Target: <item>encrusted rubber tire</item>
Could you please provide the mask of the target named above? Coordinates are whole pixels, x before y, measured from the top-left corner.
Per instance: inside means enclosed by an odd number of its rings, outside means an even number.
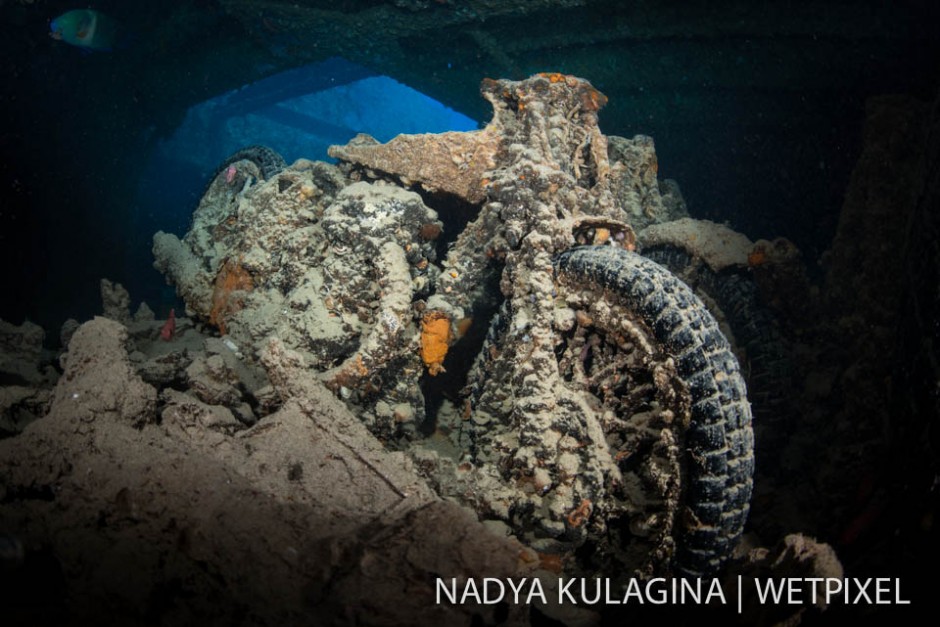
[[[602,246],[577,248],[559,255],[554,262],[558,278],[601,291],[620,302],[648,327],[662,349],[673,358],[678,376],[686,388],[690,401],[689,421],[680,437],[682,477],[679,508],[673,530],[675,543],[672,571],[679,576],[706,576],[715,574],[730,554],[742,531],[749,510],[754,466],[751,413],[738,363],[715,320],[692,290],[659,264],[618,247]]]
[[[209,180],[211,181],[228,168],[228,166],[243,160],[251,161],[258,167],[263,180],[268,180],[279,172],[285,169],[287,165],[282,156],[271,148],[261,145],[252,145],[241,149],[229,156],[219,165]]]
[[[642,255],[665,267],[704,297],[714,316],[725,320],[733,337],[733,348],[744,366],[749,398],[755,420],[756,446],[762,460],[761,471],[766,475],[773,475],[781,465],[777,462],[794,423],[793,411],[791,406],[793,367],[791,352],[772,313],[762,305],[758,287],[744,269],[732,268],[717,273],[703,263],[697,261],[685,250],[669,245],[658,245],[642,251]]]
[[[245,177],[251,178],[251,174],[261,181],[269,180],[287,167],[286,162],[280,154],[268,147],[261,145],[252,145],[241,149],[230,155],[220,163],[209,178],[201,198],[204,199],[210,192],[217,179],[221,180],[219,189],[224,189],[230,201],[242,190],[245,182]],[[250,161],[257,169],[257,173],[244,174],[236,181],[229,185],[227,168],[241,161]]]

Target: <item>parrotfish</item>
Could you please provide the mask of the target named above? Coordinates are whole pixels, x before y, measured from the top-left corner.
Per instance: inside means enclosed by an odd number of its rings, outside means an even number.
[[[115,20],[95,10],[88,9],[84,10],[70,10],[50,21],[50,36],[55,39],[60,40],[72,45],[92,50],[109,51],[113,49],[118,40],[120,32],[120,24]]]

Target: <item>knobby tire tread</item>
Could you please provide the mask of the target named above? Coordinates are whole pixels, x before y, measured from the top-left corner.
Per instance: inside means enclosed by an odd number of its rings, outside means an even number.
[[[674,569],[679,576],[706,576],[715,574],[730,554],[741,533],[748,514],[754,467],[754,441],[745,384],[729,344],[715,320],[692,290],[663,267],[637,254],[613,246],[577,247],[558,256],[555,263],[557,273],[594,284],[617,295],[652,331],[656,339],[675,360],[678,373],[688,389],[691,399],[691,418],[683,439],[684,481],[682,510],[678,515]]]

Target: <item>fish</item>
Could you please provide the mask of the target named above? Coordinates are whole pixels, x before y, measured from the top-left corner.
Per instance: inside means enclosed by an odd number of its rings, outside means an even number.
[[[120,23],[108,16],[98,11],[90,9],[77,9],[66,12],[50,21],[50,37],[72,45],[90,50],[105,51],[113,50],[118,41],[121,30]]]

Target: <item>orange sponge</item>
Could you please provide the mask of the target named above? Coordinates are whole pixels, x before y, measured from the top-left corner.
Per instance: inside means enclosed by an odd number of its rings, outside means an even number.
[[[209,317],[209,322],[218,328],[223,335],[226,333],[226,318],[240,309],[243,304],[242,300],[232,293],[237,292],[245,292],[253,290],[253,282],[251,276],[241,263],[230,259],[225,262],[216,277],[212,298],[212,306]]]
[[[442,365],[452,338],[450,319],[444,313],[437,311],[426,312],[423,317],[421,325],[421,356],[429,372],[433,376],[445,370]]]

